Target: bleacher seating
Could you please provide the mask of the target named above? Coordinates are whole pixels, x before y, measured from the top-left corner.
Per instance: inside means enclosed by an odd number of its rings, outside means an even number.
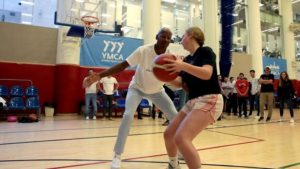
[[[8,108],[12,110],[21,110],[25,109],[24,101],[22,97],[12,97],[9,101]]]
[[[38,95],[38,89],[34,86],[30,86],[26,88],[25,95],[28,97],[37,97]]]
[[[146,99],[142,99],[139,105],[138,110],[139,112],[140,110],[141,115],[143,113],[143,109],[146,108],[148,108],[148,112],[147,116],[151,114],[152,110],[152,105],[150,105],[148,100]]]
[[[40,108],[40,106],[39,99],[36,97],[29,97],[28,99],[27,97],[26,104],[26,109],[35,109],[36,110]]]
[[[19,85],[15,85],[11,87],[10,88],[4,85],[0,85],[0,96],[6,100],[7,102],[7,107],[3,110],[2,115],[7,115],[13,113],[14,113],[25,110],[36,110],[38,118],[40,118],[41,106],[40,106],[38,89],[34,86],[32,85],[27,87],[25,91],[25,95],[24,92],[23,87]],[[5,113],[6,111],[10,113]],[[14,111],[14,110],[18,110],[19,111]]]
[[[139,106],[141,109],[144,108],[151,108],[152,107],[149,103],[147,99],[142,99],[139,105]]]
[[[9,95],[9,90],[7,86],[1,85],[0,86],[0,96],[3,97],[8,97]]]
[[[125,98],[119,98],[117,99],[116,100],[115,111],[117,117],[117,112],[120,112],[125,110]]]
[[[24,95],[23,90],[24,89],[20,86],[17,85],[13,86],[12,86],[10,90],[10,96],[14,96],[13,97],[17,96],[22,97]]]
[[[122,97],[119,91],[118,90],[114,92],[113,97],[116,99]]]

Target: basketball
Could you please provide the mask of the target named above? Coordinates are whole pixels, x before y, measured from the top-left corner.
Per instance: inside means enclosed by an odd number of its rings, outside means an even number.
[[[168,82],[172,81],[177,78],[178,74],[179,73],[170,74],[171,72],[165,70],[165,67],[161,66],[163,65],[168,63],[168,62],[164,60],[166,58],[174,60],[176,60],[176,56],[172,54],[166,53],[164,54],[158,55],[154,60],[153,69],[153,73],[157,79],[164,82]]]

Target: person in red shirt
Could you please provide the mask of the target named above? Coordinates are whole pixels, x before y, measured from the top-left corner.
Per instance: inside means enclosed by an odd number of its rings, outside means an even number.
[[[245,78],[243,73],[241,73],[239,74],[239,78],[236,82],[235,87],[237,91],[238,104],[239,110],[239,117],[242,117],[242,109],[245,117],[246,118],[248,118],[247,111],[247,101],[248,97],[249,83],[246,78]]]

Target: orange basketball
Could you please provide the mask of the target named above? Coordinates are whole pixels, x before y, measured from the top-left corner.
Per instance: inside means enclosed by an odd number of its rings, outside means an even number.
[[[154,60],[153,69],[153,73],[157,79],[164,82],[168,82],[172,81],[177,78],[178,74],[179,73],[170,74],[171,72],[165,70],[165,67],[161,66],[163,65],[168,63],[168,62],[164,60],[166,58],[176,60],[176,56],[172,54],[166,53],[164,54],[158,55]]]

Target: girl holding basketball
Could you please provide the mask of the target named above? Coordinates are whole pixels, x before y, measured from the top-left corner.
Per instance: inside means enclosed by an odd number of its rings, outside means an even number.
[[[195,137],[210,124],[214,123],[222,113],[223,101],[218,82],[216,63],[216,56],[210,47],[203,47],[204,41],[204,35],[201,29],[197,27],[192,27],[187,29],[181,42],[183,46],[191,54],[183,62],[180,58],[176,60],[164,59],[170,63],[166,65],[168,71],[172,71],[173,73],[180,72],[180,76],[175,80],[170,83],[173,85],[184,88],[188,91],[189,100],[180,111],[176,117],[172,121],[164,133],[165,144],[170,161],[168,169],[177,169],[178,168],[177,154],[178,150],[181,152],[189,168],[190,169],[197,169],[201,168],[201,163],[199,155],[196,149],[193,145],[192,142]]]

